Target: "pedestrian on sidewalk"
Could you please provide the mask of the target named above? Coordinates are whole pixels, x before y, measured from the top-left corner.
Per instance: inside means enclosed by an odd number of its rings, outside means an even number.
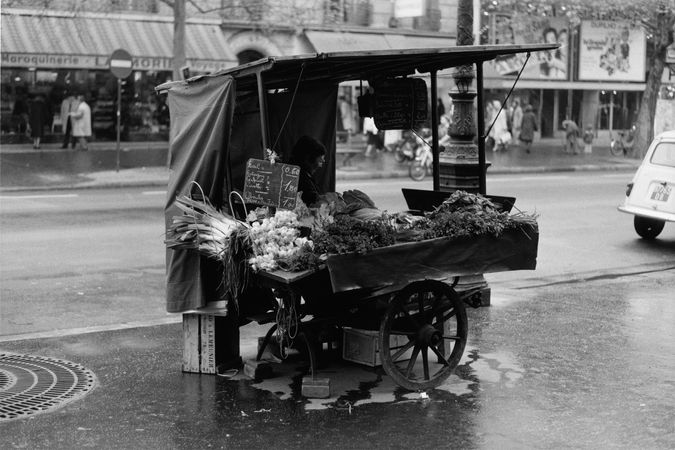
[[[520,140],[523,144],[527,153],[529,154],[531,150],[531,146],[534,138],[534,134],[538,129],[537,120],[536,116],[533,111],[533,107],[530,105],[525,106],[525,111],[522,118],[521,127],[519,137]]]
[[[340,95],[338,99],[338,110],[340,118],[340,122],[338,123],[342,125],[342,130],[347,133],[347,141],[349,144],[351,136],[354,130],[354,126],[353,113],[351,105],[347,100],[347,99],[344,95]]]
[[[87,142],[87,138],[91,136],[92,133],[91,128],[91,111],[89,106],[86,102],[83,95],[79,94],[77,97],[78,105],[74,113],[73,111],[70,116],[72,121],[72,136],[78,139],[79,150],[86,151],[88,150]]]
[[[50,115],[44,97],[40,93],[34,97],[30,103],[29,114],[29,119],[30,133],[33,140],[33,149],[39,149],[41,139],[44,135],[44,127],[48,124]]]
[[[75,147],[75,140],[72,134],[72,122],[70,114],[76,110],[77,106],[77,100],[70,92],[66,91],[66,96],[61,104],[60,113],[62,131],[64,135],[63,143],[61,148],[67,148],[70,146]]]
[[[584,149],[584,154],[591,154],[592,152],[592,142],[594,137],[592,125],[588,125],[585,130],[583,135]]]
[[[504,151],[508,149],[508,145],[511,140],[511,135],[508,129],[507,114],[502,108],[501,104],[498,100],[494,100],[492,103],[491,115],[494,122],[491,122],[492,126],[489,135],[493,139],[494,143],[493,152],[501,150]]]
[[[578,145],[579,129],[575,122],[568,118],[562,122],[562,126],[565,128],[566,138],[566,142],[565,153],[574,154],[574,155],[578,154]]]
[[[382,137],[381,137],[378,129],[376,126],[372,117],[365,117],[363,124],[363,132],[366,136],[367,142],[366,141],[365,157],[372,157],[376,151],[382,150],[384,146]]]
[[[512,104],[511,123],[511,133],[514,140],[518,140],[520,135],[522,123],[523,115],[523,111],[520,104],[520,100],[518,98],[514,99]]]
[[[29,104],[27,100],[27,95],[24,89],[17,88],[17,93],[12,112],[13,122],[16,126],[16,132],[19,134],[27,134],[29,126]]]

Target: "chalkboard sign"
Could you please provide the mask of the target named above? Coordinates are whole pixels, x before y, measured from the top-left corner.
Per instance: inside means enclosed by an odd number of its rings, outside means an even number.
[[[245,202],[257,205],[270,206],[286,209],[295,209],[300,171],[298,166],[280,163],[273,164],[269,161],[256,159],[248,159],[246,168],[243,196]]]
[[[375,86],[374,112],[373,116],[376,127],[381,130],[404,129],[417,129],[425,125],[428,111],[426,82],[422,79],[416,78],[386,79]]]

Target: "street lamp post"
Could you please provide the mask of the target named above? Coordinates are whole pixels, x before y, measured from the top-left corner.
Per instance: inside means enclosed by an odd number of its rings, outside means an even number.
[[[477,79],[472,65],[458,66],[452,74],[456,87],[449,94],[452,100],[452,123],[449,128],[450,143],[439,156],[439,190],[446,191],[464,190],[469,192],[485,194],[485,172],[487,168],[484,152],[484,144],[480,143],[480,151],[473,138],[478,134],[480,140],[483,130],[477,130],[474,110],[478,115],[478,123],[482,129],[484,124],[480,102],[483,92],[479,96],[479,106],[475,110],[474,101],[479,92],[470,90],[474,79],[478,80],[477,90],[482,91],[482,63],[478,62],[476,66],[478,73]],[[473,30],[474,13],[473,0],[459,0],[457,8],[457,45],[472,45],[474,41]],[[490,306],[491,291],[483,275],[460,277],[457,287],[458,291],[479,288],[481,306]]]
[[[473,142],[476,135],[476,123],[474,115],[474,101],[477,94],[470,89],[475,76],[472,66],[458,66],[452,74],[456,88],[449,92],[452,102],[452,120],[448,133],[451,139],[448,145],[440,156],[440,191],[451,191],[460,190],[477,193],[481,190],[480,181],[480,170],[478,146]]]

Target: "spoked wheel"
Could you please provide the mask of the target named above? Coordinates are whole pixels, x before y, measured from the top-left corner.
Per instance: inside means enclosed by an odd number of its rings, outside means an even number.
[[[619,140],[621,139],[619,136],[618,140],[612,140],[610,144],[610,151],[613,156],[621,156],[626,154],[623,143]]]
[[[438,386],[444,382],[458,364],[466,345],[468,324],[464,305],[455,291],[445,283],[433,280],[415,281],[408,285],[393,298],[383,316],[379,333],[381,357],[384,370],[400,386],[413,391],[430,389]]]

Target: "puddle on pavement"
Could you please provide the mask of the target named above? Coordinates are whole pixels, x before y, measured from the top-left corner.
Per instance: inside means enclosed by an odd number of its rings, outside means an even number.
[[[497,385],[501,388],[514,388],[525,374],[525,369],[519,366],[514,355],[506,352],[480,353],[478,349],[467,347],[457,369],[442,385],[427,393],[411,392],[401,388],[379,367],[375,368],[340,362],[321,369],[316,375],[317,378],[329,378],[331,397],[322,399],[305,399],[300,395],[302,377],[305,375],[306,365],[286,363],[275,366],[275,377],[252,383],[251,387],[272,393],[280,400],[303,399],[306,410],[323,410],[331,408],[344,409],[354,408],[369,404],[382,403],[398,404],[413,401],[438,401],[438,393],[443,392],[458,397],[473,396],[480,387],[484,388],[487,384]],[[242,374],[237,379],[247,379]]]

